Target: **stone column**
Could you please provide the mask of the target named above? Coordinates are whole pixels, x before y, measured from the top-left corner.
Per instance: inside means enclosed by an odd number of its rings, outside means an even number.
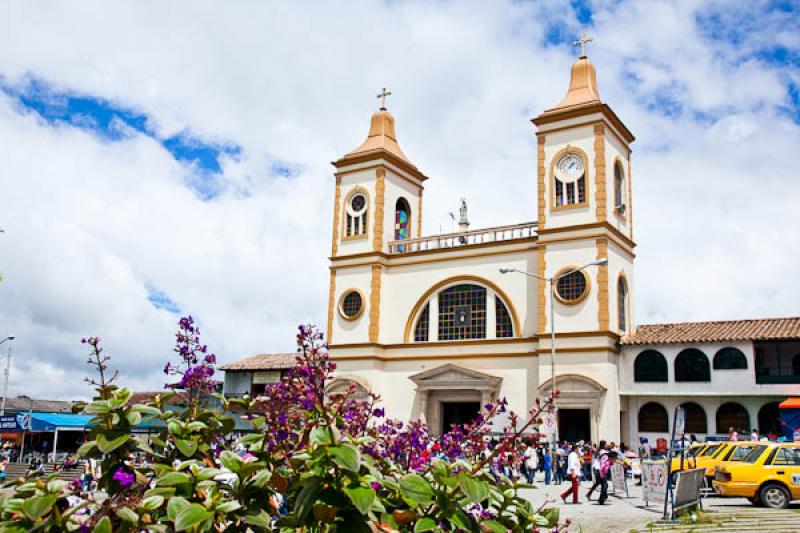
[[[427,424],[428,412],[428,405],[429,391],[423,390],[418,392],[419,398],[419,408],[420,406],[419,415],[419,420],[422,422]]]

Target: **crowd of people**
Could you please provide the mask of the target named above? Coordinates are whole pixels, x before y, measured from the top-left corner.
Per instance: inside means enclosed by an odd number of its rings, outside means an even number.
[[[591,487],[586,494],[586,500],[592,500],[593,493],[598,492],[597,503],[603,505],[608,501],[608,483],[611,479],[611,467],[614,460],[623,459],[626,450],[624,444],[619,445],[601,440],[598,444],[581,442],[575,443],[560,442],[553,451],[550,444],[531,441],[523,442],[516,452],[507,454],[493,467],[497,473],[513,479],[524,479],[529,485],[541,480],[545,485],[569,483],[567,490],[560,495],[565,504],[570,497],[573,504],[580,503],[579,493],[581,480],[591,482]]]

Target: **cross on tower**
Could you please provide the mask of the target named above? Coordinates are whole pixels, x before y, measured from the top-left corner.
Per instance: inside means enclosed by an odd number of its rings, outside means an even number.
[[[582,31],[579,39],[573,42],[573,45],[576,46],[581,45],[581,53],[580,57],[586,57],[585,48],[585,44],[594,40],[590,37],[589,37]]]
[[[386,97],[391,95],[392,93],[385,88],[383,88],[381,93],[380,93],[376,96],[381,100],[381,104],[380,109],[386,109],[385,104],[385,99]]]

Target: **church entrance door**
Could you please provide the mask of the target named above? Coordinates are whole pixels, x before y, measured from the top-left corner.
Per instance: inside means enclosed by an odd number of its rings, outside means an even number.
[[[480,402],[450,402],[444,401],[442,404],[442,422],[441,433],[450,432],[452,424],[464,424],[474,421],[480,410]]]
[[[561,441],[567,441],[573,443],[580,441],[591,442],[591,434],[590,409],[558,409],[558,439]]]

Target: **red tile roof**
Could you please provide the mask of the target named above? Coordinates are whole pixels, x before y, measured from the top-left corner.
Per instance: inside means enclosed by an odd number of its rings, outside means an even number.
[[[243,371],[266,370],[279,370],[292,368],[295,366],[297,355],[296,353],[280,353],[278,354],[262,354],[256,355],[221,366],[220,369],[226,371]]]
[[[672,344],[711,342],[795,339],[800,339],[800,317],[722,321],[639,325],[634,333],[625,337],[620,342],[624,345]]]

